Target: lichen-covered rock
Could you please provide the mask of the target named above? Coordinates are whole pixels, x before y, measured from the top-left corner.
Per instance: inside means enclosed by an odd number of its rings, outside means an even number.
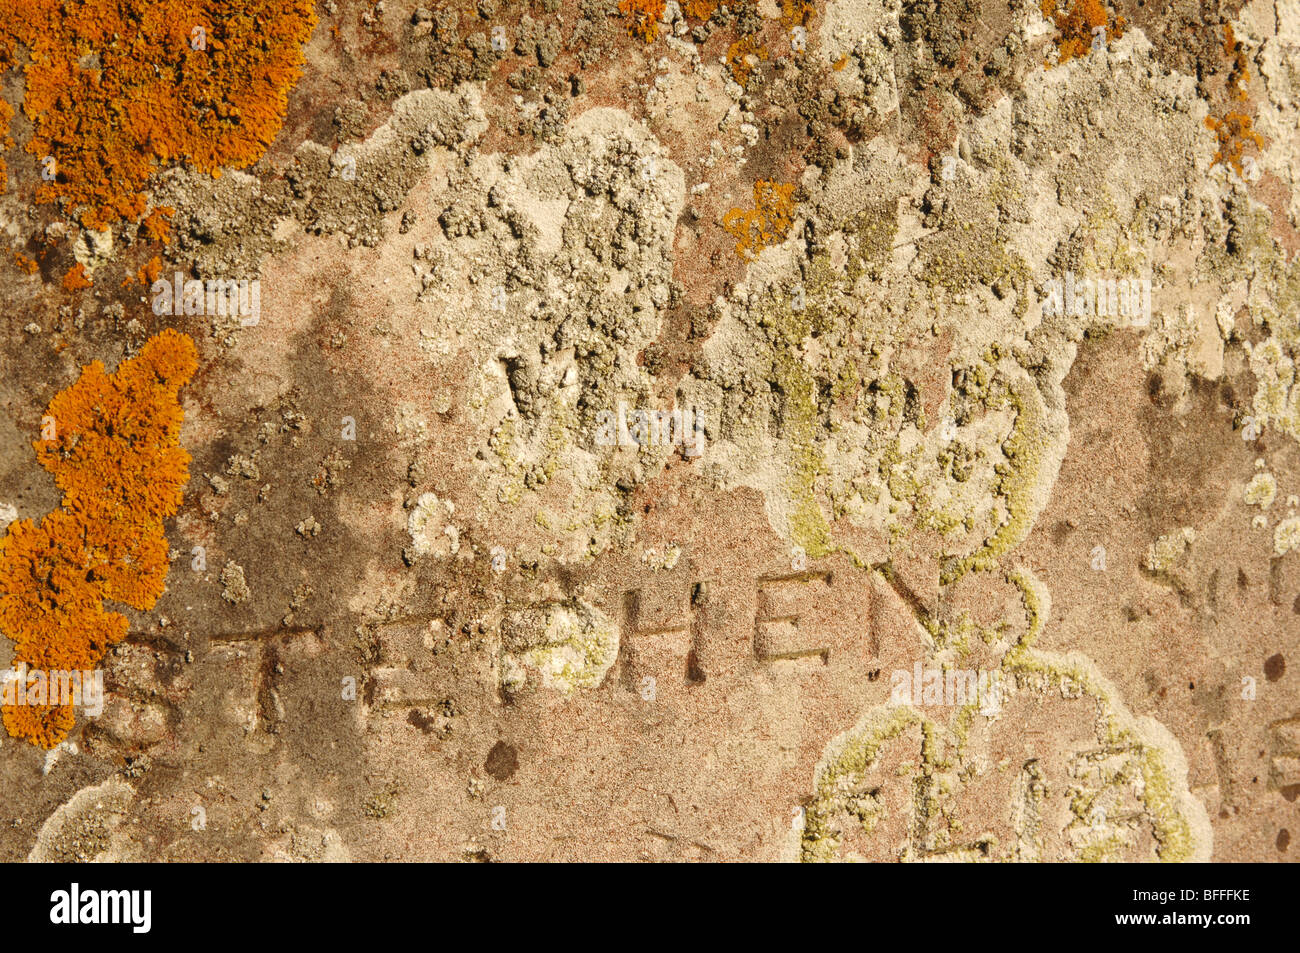
[[[565,604],[546,604],[510,614],[502,622],[502,642],[504,649],[501,665],[501,684],[504,689],[513,693],[521,690],[533,679],[541,686],[567,696],[580,689],[591,689],[600,684],[617,657],[619,641],[619,628],[592,606],[581,601]]]

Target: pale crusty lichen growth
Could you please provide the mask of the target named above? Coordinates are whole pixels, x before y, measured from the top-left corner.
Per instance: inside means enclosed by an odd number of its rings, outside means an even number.
[[[1277,486],[1275,478],[1270,473],[1264,472],[1255,475],[1244,490],[1243,499],[1249,505],[1256,505],[1263,509],[1268,509],[1277,496]]]
[[[440,500],[436,494],[427,491],[417,499],[410,512],[407,526],[411,541],[410,552],[415,556],[456,554],[459,550],[459,530],[449,521],[454,512],[454,504],[449,500]]]
[[[682,553],[681,547],[673,543],[668,545],[662,553],[656,548],[652,548],[645,551],[642,556],[642,561],[650,570],[655,571],[663,570],[670,571],[675,568],[679,561]]]
[[[579,689],[591,689],[600,684],[617,657],[619,641],[619,628],[601,612],[585,602],[579,600],[571,603],[550,603],[513,613],[503,622],[502,633],[506,649],[501,661],[501,684],[506,691],[517,692],[523,688],[532,674],[546,687],[567,696]]]
[[[945,724],[909,706],[876,706],[854,729],[829,744],[815,776],[812,801],[804,812],[797,854],[804,862],[862,858],[847,844],[870,844],[881,819],[901,810],[907,817],[908,843],[880,845],[872,860],[888,856],[908,860],[1041,860],[1043,801],[1064,797],[1068,810],[1058,859],[1084,862],[1150,860],[1169,862],[1209,859],[1212,836],[1204,808],[1187,790],[1187,763],[1174,736],[1151,719],[1134,717],[1119,699],[1116,690],[1091,660],[1077,653],[1061,655],[1032,648],[1051,612],[1048,590],[1029,569],[1017,569],[1005,577],[1021,591],[1027,627],[1024,635],[1005,654],[998,669],[1008,700],[1026,692],[1045,702],[1093,700],[1096,716],[1089,719],[1093,738],[1061,752],[1070,785],[1054,791],[1027,777],[1019,804],[1007,804],[1007,813],[1016,818],[1016,837],[1003,845],[991,834],[965,830],[953,806],[967,787],[1003,769],[970,753],[966,738],[977,715],[993,730],[998,730],[998,714],[964,706]],[[915,778],[903,788],[879,773],[888,746],[898,744],[912,725],[919,725],[919,750],[910,748],[903,754],[920,756],[917,771],[895,771],[895,779]],[[1033,811],[1026,812],[1025,799],[1029,790],[1036,792]],[[1141,853],[1143,842],[1153,845],[1150,854]]]
[[[1195,530],[1189,527],[1184,527],[1171,533],[1162,536],[1148,548],[1145,560],[1146,568],[1153,573],[1164,573],[1171,569],[1185,553],[1189,545],[1195,541]]]
[[[1050,438],[1046,431],[1041,395],[1030,381],[1013,379],[1007,385],[1006,399],[1015,410],[1017,423],[1002,449],[1007,461],[1000,469],[999,496],[1005,501],[1006,517],[975,553],[945,569],[942,578],[944,582],[954,581],[970,570],[985,570],[995,567],[998,558],[1016,547],[1028,535],[1043,499],[1038,492],[1043,480],[1043,467]]]
[[[1281,556],[1293,550],[1300,550],[1300,517],[1292,515],[1281,521],[1274,530],[1274,550],[1277,556]]]
[[[1245,341],[1251,369],[1258,383],[1253,405],[1256,422],[1261,426],[1272,425],[1296,439],[1300,441],[1300,387],[1296,383],[1295,359],[1291,351],[1275,334],[1254,347]]]

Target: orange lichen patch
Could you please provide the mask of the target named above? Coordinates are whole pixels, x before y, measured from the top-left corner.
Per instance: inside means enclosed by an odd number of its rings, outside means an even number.
[[[20,706],[5,706],[2,711],[3,724],[9,736],[28,740],[40,748],[48,750],[56,746],[65,738],[75,722],[75,715],[71,706],[24,705]]]
[[[618,10],[625,17],[630,34],[643,40],[648,44],[657,38],[659,22],[665,13],[666,0],[620,0]]]
[[[1084,56],[1091,50],[1094,40],[1094,30],[1104,26],[1108,43],[1122,37],[1126,19],[1118,15],[1112,23],[1105,5],[1098,0],[1073,0],[1068,5],[1068,10],[1062,11],[1057,0],[1041,0],[1041,9],[1043,16],[1053,21],[1060,35],[1057,41],[1058,64],[1063,64],[1074,58]]]
[[[166,206],[161,206],[154,209],[141,223],[141,229],[150,241],[166,241],[170,234],[170,218],[175,212],[174,208]]]
[[[138,355],[125,362],[110,376],[99,361],[83,367],[79,380],[53,398],[43,422],[42,438],[33,443],[39,463],[52,473],[63,494],[62,508],[47,515],[38,525],[27,519],[14,523],[0,543],[0,629],[15,643],[14,662],[42,672],[93,670],[110,646],[126,637],[127,618],[102,606],[105,598],[143,610],[151,609],[164,590],[170,554],[163,523],[179,509],[191,457],[178,443],[183,414],[177,395],[197,368],[196,349],[190,337],[168,329],[148,341]],[[2,722],[11,734],[48,749],[61,742],[74,723],[70,705],[37,699],[37,705],[4,705]]]
[[[1259,149],[1264,148],[1264,140],[1253,128],[1253,121],[1250,116],[1236,111],[1231,111],[1222,119],[1208,116],[1205,120],[1206,126],[1215,132],[1219,145],[1214,159],[1216,163],[1229,162],[1239,175],[1243,175],[1242,158],[1246,143],[1251,142]]]
[[[811,19],[814,12],[814,6],[807,0],[781,0],[781,14],[780,21],[788,30],[796,26],[807,26]]]
[[[847,54],[843,54],[839,59],[835,61],[832,68],[836,71],[841,71],[846,67],[849,58]]]
[[[737,239],[736,254],[747,259],[757,256],[764,248],[784,240],[794,220],[794,205],[792,197],[795,185],[760,179],[753,187],[755,208],[750,210],[734,208],[727,212],[723,219],[723,228]]]
[[[758,44],[756,37],[751,34],[743,37],[729,47],[726,56],[726,63],[736,83],[742,87],[746,86],[750,77],[761,61],[766,60],[768,55],[766,48]]]
[[[20,252],[15,251],[13,254],[14,260],[19,269],[30,275],[33,275],[39,272],[39,266],[36,261],[26,256]]]
[[[151,286],[158,278],[161,272],[162,264],[161,259],[157,256],[153,256],[148,262],[139,269],[135,277],[139,283]]]
[[[704,21],[711,19],[720,4],[720,0],[687,0],[682,6],[684,14],[688,17]]]
[[[93,283],[86,275],[84,267],[79,261],[65,274],[62,280],[62,287],[67,291],[74,291],[89,288]]]
[[[1224,55],[1232,59],[1233,63],[1227,83],[1228,90],[1238,101],[1245,101],[1248,97],[1247,86],[1251,76],[1248,66],[1248,59],[1243,44],[1236,39],[1231,24],[1225,24]]]
[[[1217,134],[1218,146],[1214,159],[1215,164],[1229,163],[1239,175],[1245,176],[1243,165],[1245,147],[1249,143],[1262,150],[1266,144],[1264,138],[1253,129],[1253,120],[1250,115],[1237,109],[1230,109],[1222,119],[1212,116],[1206,118],[1205,125]],[[1248,66],[1248,59],[1244,46],[1235,36],[1231,24],[1225,24],[1223,53],[1232,60],[1226,83],[1226,90],[1231,98],[1243,103],[1248,100],[1248,85],[1251,75]]]
[[[121,219],[137,220],[145,211],[144,186],[158,167],[183,162],[200,171],[218,174],[222,166],[245,167],[259,158],[278,131],[287,107],[287,91],[299,77],[303,46],[316,22],[311,0],[81,0],[73,5],[58,0],[0,0],[0,69],[23,68],[26,88],[23,111],[35,126],[26,150],[37,158],[54,157],[57,174],[37,191],[38,201],[59,202],[87,227],[101,229]]]
[[[13,108],[4,100],[0,100],[0,148],[7,149],[14,145],[12,138],[8,136],[7,132],[14,114]],[[4,161],[0,159],[0,190],[6,189],[8,180],[7,165]]]
[[[95,570],[85,544],[83,527],[77,517],[64,509],[48,514],[39,525],[25,519],[11,526],[8,534],[0,543],[0,576],[4,582],[4,592],[0,599],[0,627],[15,642],[15,661],[46,671],[92,668],[111,644],[121,641],[127,630],[126,617],[105,610],[93,574]]]

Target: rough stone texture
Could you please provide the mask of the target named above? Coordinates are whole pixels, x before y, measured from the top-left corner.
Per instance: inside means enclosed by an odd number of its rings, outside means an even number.
[[[11,315],[0,335],[0,515],[39,518],[58,498],[29,451],[48,399],[93,358],[113,366],[158,327],[177,326],[200,342],[201,371],[183,394],[193,477],[174,525],[168,592],[107,661],[105,709],[51,757],[7,741],[0,749],[0,858],[93,859],[1292,860],[1299,758],[1300,549],[1300,347],[1297,206],[1300,7],[1295,2],[1114,4],[1129,26],[1103,49],[1055,66],[1054,28],[1034,3],[839,1],[814,6],[802,53],[763,5],[720,13],[706,26],[671,3],[655,44],[629,38],[611,4],[482,2],[415,11],[340,1],[314,35],[283,132],[256,166],[215,180],[176,170],[155,181],[155,204],[176,207],[170,241],[152,246],[127,226],[106,240],[56,227],[57,211],[31,204],[35,173],[15,158],[0,212],[13,251],[44,256],[35,275],[0,260]],[[261,280],[261,317],[154,314],[135,270],[157,254],[165,276]],[[752,261],[737,255],[727,212],[752,209],[758,180],[792,184],[793,224]],[[1051,306],[1065,279],[1150,282],[1150,319]],[[1225,167],[1206,117],[1249,113],[1265,144]],[[944,671],[996,675],[997,703],[955,699]],[[767,50],[742,87],[724,61],[747,27]],[[1248,63],[1247,99],[1233,99],[1228,23]],[[58,281],[73,261],[94,263],[94,289],[67,293]]]

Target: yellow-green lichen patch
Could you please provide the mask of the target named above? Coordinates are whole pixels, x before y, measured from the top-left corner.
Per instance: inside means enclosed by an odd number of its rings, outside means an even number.
[[[1030,268],[1024,259],[1008,249],[1010,232],[1000,221],[1006,209],[1022,206],[1025,200],[1019,175],[1006,160],[989,154],[990,178],[982,189],[972,191],[949,184],[931,199],[936,209],[932,223],[937,230],[918,243],[921,280],[936,294],[952,299],[962,299],[979,286],[989,289],[1000,299],[1015,294],[1011,312],[1019,319],[1027,313]]]
[[[1047,430],[1042,397],[1030,378],[1018,375],[1006,378],[1005,399],[1015,410],[1015,422],[1012,432],[1002,447],[1006,460],[997,467],[1000,479],[996,493],[1005,501],[1006,515],[981,547],[969,556],[951,559],[942,572],[941,582],[951,584],[971,570],[987,570],[995,567],[999,558],[1020,544],[1028,534],[1043,503],[1042,471],[1050,436]]]
[[[1187,765],[1176,740],[1154,720],[1131,716],[1112,686],[1089,659],[1076,653],[1063,656],[1032,649],[1051,611],[1048,591],[1032,572],[1021,567],[1005,577],[1020,590],[1025,616],[1025,634],[1005,653],[999,666],[999,706],[987,712],[972,705],[961,705],[947,722],[933,720],[909,706],[877,706],[854,729],[829,744],[814,779],[814,796],[806,810],[799,852],[803,861],[845,859],[852,821],[870,840],[882,818],[897,810],[908,816],[909,839],[899,855],[905,860],[1012,860],[1038,856],[1043,846],[1043,819],[1061,814],[1044,808],[1047,798],[1065,798],[1066,815],[1055,839],[1062,852],[1056,859],[1090,862],[1153,859],[1167,862],[1209,858],[1210,832],[1203,806],[1186,790]],[[1069,709],[1092,734],[1058,752],[1069,784],[1054,788],[1044,785],[1041,770],[1011,789],[1007,813],[1018,818],[1014,838],[1001,849],[992,833],[966,832],[959,805],[983,779],[1010,766],[989,764],[971,735],[979,715],[982,741],[989,731],[1015,730],[1016,721],[1002,722],[1000,712],[1022,692],[1082,708]],[[919,754],[912,770],[897,769],[894,781],[911,780],[906,790],[871,772],[886,763],[884,753],[911,725],[919,725],[919,735],[902,754]],[[921,619],[937,650],[954,642],[950,626],[932,619]],[[1151,857],[1135,856],[1145,843],[1154,845]],[[900,845],[888,844],[880,850],[894,852]]]
[[[815,796],[812,803],[805,808],[800,843],[800,857],[804,862],[827,861],[834,859],[841,839],[836,816],[847,810],[852,813],[851,804],[867,772],[875,766],[878,753],[884,745],[900,736],[911,725],[925,722],[921,715],[909,708],[900,707],[875,711],[856,728],[832,742],[819,767],[814,783]],[[870,834],[874,828],[877,811],[868,818],[862,818],[864,830]]]
[[[1295,317],[1300,311],[1300,261],[1288,255],[1271,235],[1272,225],[1267,211],[1242,194],[1227,204],[1226,213],[1230,224],[1222,242],[1209,245],[1197,265],[1225,287],[1244,281],[1248,290],[1246,306],[1252,323],[1268,335],[1257,341],[1248,340],[1240,329],[1231,333],[1234,338],[1240,338],[1257,385],[1249,413],[1256,430],[1276,429],[1300,441],[1300,385],[1297,381],[1296,365],[1300,352],[1300,324]]]
[[[503,653],[501,664],[501,685],[507,692],[520,692],[533,676],[545,687],[567,696],[580,689],[594,688],[601,683],[618,655],[619,628],[595,608],[581,601],[567,603],[550,603],[510,613],[502,623]]]
[[[523,485],[523,467],[513,452],[517,423],[516,418],[511,417],[502,421],[500,425],[493,429],[488,439],[489,448],[506,475],[506,482],[499,486],[497,492],[497,502],[509,505],[517,503],[522,495]]]
[[[815,558],[831,552],[830,528],[817,496],[818,481],[828,472],[819,442],[822,410],[818,402],[817,382],[805,359],[804,341],[814,330],[825,332],[832,313],[822,303],[831,282],[829,270],[823,262],[805,292],[806,304],[801,308],[774,302],[760,313],[758,323],[764,333],[771,351],[773,377],[779,399],[785,457],[785,475],[781,486],[789,503],[788,530],[791,540]]]
[[[865,210],[849,217],[841,226],[846,239],[846,255],[845,274],[851,284],[864,274],[872,278],[878,278],[882,267],[890,258],[898,231],[898,210],[896,201],[873,203]]]
[[[963,240],[945,243],[944,247],[934,248],[926,258],[922,278],[933,287],[941,288],[952,296],[962,295],[977,285],[985,285],[1004,295],[1013,291],[1017,292],[1016,315],[1021,317],[1028,307],[1025,291],[1029,284],[1030,271],[1024,260],[1006,252],[991,233],[974,231]]]
[[[1166,765],[1158,748],[1148,747],[1144,751],[1141,763],[1144,782],[1145,804],[1154,822],[1155,828],[1154,833],[1158,843],[1157,852],[1162,862],[1183,862],[1193,859],[1196,847],[1190,823],[1180,808]]]
[[[1029,648],[1040,633],[1050,606],[1045,587],[1029,570],[1019,570],[1008,577],[1021,589],[1030,629],[1022,641],[1005,659],[1004,670],[1019,681],[1032,676],[1043,680],[1046,686],[1094,699],[1098,707],[1099,743],[1116,750],[1128,745],[1142,775],[1141,796],[1144,814],[1151,824],[1159,861],[1174,862],[1199,858],[1208,860],[1210,832],[1204,808],[1186,789],[1186,763],[1176,739],[1154,719],[1135,719],[1118,699],[1118,693],[1087,658],[1077,655],[1061,657]],[[1108,852],[1094,844],[1093,859],[1102,859]],[[1132,764],[1122,768],[1132,774]],[[1181,779],[1176,790],[1173,777]]]

